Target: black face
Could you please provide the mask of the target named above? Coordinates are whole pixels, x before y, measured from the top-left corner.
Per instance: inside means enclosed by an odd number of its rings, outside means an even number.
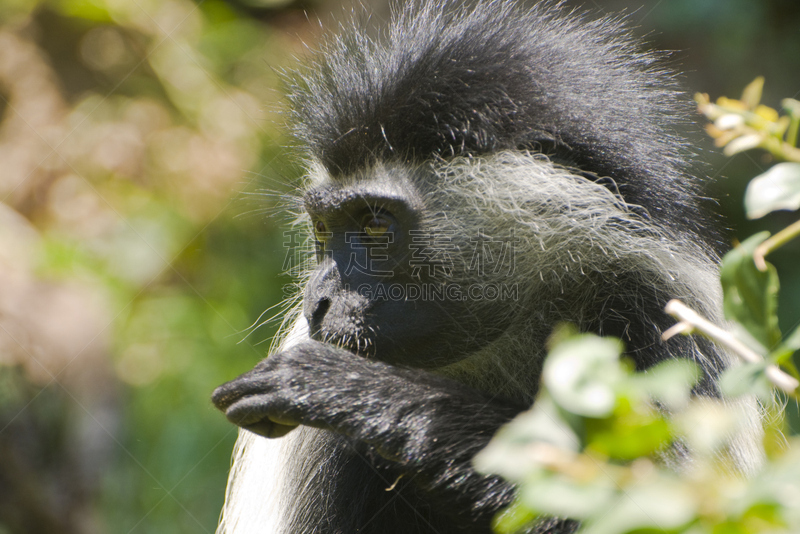
[[[413,187],[395,179],[360,182],[351,186],[329,185],[309,190],[305,196],[305,206],[310,216],[317,247],[318,265],[305,290],[304,312],[313,339],[342,346],[362,355],[388,362],[424,368],[438,367],[459,360],[497,338],[508,326],[497,322],[498,313],[486,317],[485,306],[478,309],[463,288],[453,283],[443,256],[450,252],[439,250],[434,233],[424,229],[425,213],[422,201]]]

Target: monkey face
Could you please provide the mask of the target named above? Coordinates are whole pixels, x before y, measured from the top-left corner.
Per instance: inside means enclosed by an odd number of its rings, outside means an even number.
[[[313,339],[334,344],[365,356],[391,363],[423,368],[434,368],[455,362],[482,348],[500,336],[508,326],[494,307],[508,304],[482,302],[481,287],[463,287],[456,272],[462,272],[472,258],[464,257],[465,244],[454,239],[454,233],[430,221],[447,220],[447,213],[430,213],[431,203],[419,185],[433,176],[419,169],[411,171],[396,167],[379,166],[353,180],[335,182],[329,179],[307,191],[304,197],[305,208],[309,215],[316,245],[317,265],[305,290],[303,311]],[[436,202],[437,209],[443,205],[441,195]]]

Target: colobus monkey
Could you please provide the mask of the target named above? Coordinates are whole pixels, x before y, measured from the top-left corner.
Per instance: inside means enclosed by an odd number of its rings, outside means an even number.
[[[707,316],[717,319],[720,300],[715,256],[698,203],[697,183],[689,173],[684,141],[676,132],[684,102],[654,55],[641,53],[616,18],[588,21],[549,2],[527,10],[508,0],[485,0],[469,7],[457,2],[432,2],[402,8],[388,30],[375,41],[354,30],[333,38],[297,80],[290,95],[297,134],[307,148],[307,183],[300,202],[316,245],[316,265],[308,275],[303,301],[284,346],[249,372],[217,389],[212,400],[230,421],[242,427],[220,532],[286,534],[489,533],[491,517],[514,498],[514,487],[500,478],[478,474],[470,463],[499,427],[535,402],[547,337],[558,322],[571,322],[583,331],[621,337],[641,371],[664,359],[680,357],[697,361],[706,375],[697,392],[715,395],[714,379],[729,362],[711,344],[685,336],[662,343],[659,333],[674,322],[661,311],[668,300],[679,297]],[[572,532],[574,521],[543,518],[531,532]],[[739,452],[743,466],[756,454],[745,439]]]

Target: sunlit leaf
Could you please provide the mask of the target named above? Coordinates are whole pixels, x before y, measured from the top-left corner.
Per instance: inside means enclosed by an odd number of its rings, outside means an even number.
[[[794,117],[800,117],[800,101],[792,98],[787,98],[782,100],[782,105],[788,114]]]
[[[742,101],[730,98],[724,96],[720,96],[717,100],[716,103],[718,106],[734,110],[741,111],[747,111],[747,107]]]
[[[731,397],[743,395],[754,394],[761,398],[769,400],[772,396],[772,386],[766,375],[767,362],[760,362],[758,363],[746,363],[727,369],[721,376],[719,382],[720,389],[724,395]]]
[[[794,521],[800,521],[800,442],[795,438],[789,442],[789,448],[784,440],[785,453],[770,464],[746,486],[745,491],[739,504],[742,508],[742,512],[750,511],[754,507],[765,504],[777,504],[783,507],[784,518],[794,517]],[[796,533],[799,523],[789,523],[796,528],[788,530]]]
[[[687,409],[673,417],[673,423],[684,444],[699,458],[704,457],[717,459],[717,455],[730,441],[748,420],[747,415],[741,405],[724,403],[720,400],[704,398],[696,398]]]
[[[696,363],[686,359],[673,359],[661,363],[642,373],[638,373],[630,378],[633,384],[649,397],[657,401],[669,410],[676,411],[685,407],[691,397],[691,390],[700,378],[700,372]]]
[[[758,105],[754,110],[755,114],[764,119],[771,122],[775,122],[779,119],[779,115],[777,111],[771,107],[762,105]]]
[[[760,103],[765,79],[763,76],[759,76],[746,86],[742,94],[741,100],[749,109],[753,109]]]
[[[792,332],[783,339],[779,346],[770,352],[768,359],[775,363],[785,367],[792,372],[795,377],[797,378],[791,358],[794,353],[800,349],[800,324]]]
[[[686,524],[694,518],[697,511],[697,503],[686,484],[670,478],[662,477],[655,480],[625,488],[624,492],[605,513],[588,523],[582,531],[585,534],[619,534],[642,529],[650,529],[661,532],[678,528]]]
[[[726,145],[724,151],[725,155],[730,156],[759,147],[764,139],[764,135],[759,133],[752,133],[735,138]]]
[[[748,218],[753,219],[759,218],[773,211],[780,210],[797,210],[800,206],[800,163],[779,163],[755,178],[749,183],[745,195],[745,206]]]
[[[735,128],[739,126],[743,126],[745,122],[744,118],[741,114],[727,113],[729,114],[724,114],[717,118],[714,122],[714,126],[721,130],[729,130]]]
[[[536,515],[527,507],[518,501],[516,501],[496,515],[492,523],[493,529],[497,534],[512,534],[518,532],[529,523],[536,519]]]
[[[549,443],[562,450],[569,451],[578,451],[582,443],[567,421],[565,421],[557,407],[547,395],[540,395],[533,407],[520,415],[500,429],[487,447],[475,457],[474,464],[479,471],[501,475],[510,480],[517,481],[525,479],[531,472],[539,468],[538,462],[530,456],[529,444],[539,442]]]
[[[543,380],[554,400],[563,408],[574,413],[590,417],[603,417],[610,414],[616,402],[615,387],[623,375],[618,361],[622,346],[619,340],[588,335],[581,335],[557,345],[550,353],[543,369]]]
[[[795,351],[800,350],[800,324],[783,340],[782,344],[787,348]]]
[[[616,459],[631,460],[644,456],[650,455],[664,449],[671,439],[671,430],[666,420],[656,415],[644,414],[632,412],[625,416],[616,418],[606,431],[595,433],[588,445],[591,450]]]
[[[582,519],[596,515],[607,509],[614,499],[616,493],[613,481],[602,477],[587,483],[578,483],[560,476],[552,476],[526,485],[520,490],[519,497],[520,501],[532,509],[544,514],[578,519]]]

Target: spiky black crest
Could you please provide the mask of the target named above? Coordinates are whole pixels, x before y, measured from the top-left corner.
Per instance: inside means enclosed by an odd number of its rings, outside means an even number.
[[[504,149],[523,149],[544,152],[556,160],[594,176],[612,178],[627,201],[642,206],[661,221],[697,219],[692,185],[685,175],[684,148],[670,132],[678,119],[679,99],[669,74],[656,66],[658,57],[637,52],[637,44],[628,37],[618,19],[585,20],[548,1],[528,11],[507,0],[491,0],[470,8],[456,2],[404,9],[382,39],[374,41],[357,32],[347,32],[326,45],[321,56],[300,78],[291,96],[299,137],[334,177],[347,175],[382,158],[418,162],[434,157],[476,156]]]

